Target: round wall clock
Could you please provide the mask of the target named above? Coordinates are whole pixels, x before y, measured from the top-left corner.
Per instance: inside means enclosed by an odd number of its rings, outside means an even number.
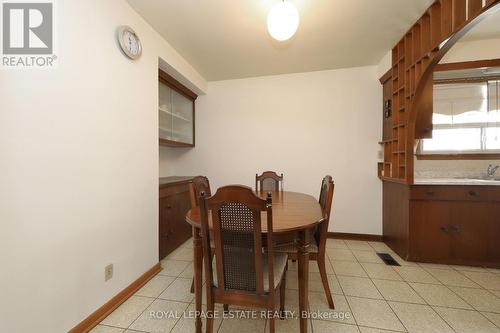
[[[142,50],[142,46],[139,38],[133,29],[128,26],[121,26],[118,30],[118,38],[121,48],[125,54],[131,59],[136,60],[141,56]]]

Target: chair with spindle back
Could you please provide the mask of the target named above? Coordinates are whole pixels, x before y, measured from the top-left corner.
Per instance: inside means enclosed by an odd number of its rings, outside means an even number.
[[[255,192],[262,191],[273,191],[277,192],[279,191],[283,191],[283,182],[284,184],[283,174],[279,175],[273,171],[265,171],[260,175],[256,174],[255,183]]]
[[[280,296],[280,315],[284,310],[285,284],[285,273],[287,266],[287,253],[274,254],[272,211],[272,201],[270,193],[266,201],[255,195],[251,188],[244,186],[231,185],[219,188],[215,194],[208,198],[202,194],[200,200],[201,231],[203,251],[207,253],[211,248],[211,242],[215,245],[215,257],[204,256],[204,266],[207,279],[206,286],[207,308],[207,332],[211,333],[213,329],[213,319],[214,303],[220,303],[264,308],[274,314],[269,318],[270,332],[274,332],[275,328],[274,315],[276,308],[277,296]],[[262,233],[261,212],[266,212],[266,233]]]
[[[323,212],[324,219],[316,228],[314,231],[314,242],[311,242],[309,253],[309,259],[317,262],[322,282],[327,300],[330,308],[334,310],[334,303],[331,294],[326,271],[326,245],[328,229],[334,190],[334,183],[331,176],[328,175],[323,178],[320,191],[319,199],[319,203]],[[286,253],[292,261],[297,259],[298,248],[296,243],[289,244],[279,245],[275,248],[275,252]]]

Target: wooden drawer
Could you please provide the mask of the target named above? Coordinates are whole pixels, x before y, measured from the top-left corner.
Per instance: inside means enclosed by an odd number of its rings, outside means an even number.
[[[500,201],[500,186],[495,186],[449,185],[416,185],[411,186],[410,195],[410,200],[433,200],[456,201]]]
[[[159,189],[159,197],[162,198],[182,193],[189,191],[189,183],[179,183],[168,186],[165,186]]]

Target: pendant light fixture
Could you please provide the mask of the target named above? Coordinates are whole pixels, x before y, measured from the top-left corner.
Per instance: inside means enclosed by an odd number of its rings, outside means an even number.
[[[296,33],[299,23],[299,14],[297,9],[294,4],[284,0],[275,4],[271,9],[268,14],[267,21],[267,26],[269,34],[275,39],[279,41],[284,41],[289,39]]]

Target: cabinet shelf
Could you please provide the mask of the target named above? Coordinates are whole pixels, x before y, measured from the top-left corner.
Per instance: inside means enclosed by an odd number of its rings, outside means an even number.
[[[180,115],[167,110],[161,107],[159,107],[159,111],[162,112],[163,112],[177,119],[188,122],[190,122],[192,121]]]

